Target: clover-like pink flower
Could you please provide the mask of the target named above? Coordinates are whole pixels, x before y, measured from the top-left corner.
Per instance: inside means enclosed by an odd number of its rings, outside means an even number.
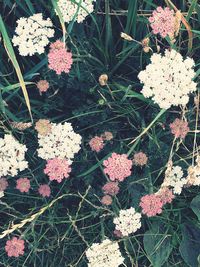
[[[149,19],[150,24],[153,30],[154,35],[155,34],[160,34],[164,39],[167,35],[172,36],[173,36],[176,30],[176,21],[175,12],[168,7],[163,8],[159,6],[156,10],[153,11],[152,15]]]
[[[0,177],[0,192],[5,191],[8,186],[8,183],[6,178],[2,177],[1,179]]]
[[[188,122],[180,119],[178,118],[176,118],[173,123],[170,124],[171,133],[177,138],[179,138],[184,139],[189,131],[190,130],[188,126]]]
[[[160,197],[155,195],[156,194],[149,194],[151,195],[146,195],[142,197],[139,204],[142,209],[142,213],[147,215],[149,217],[156,216],[158,214],[162,213],[163,202],[161,201]]]
[[[103,196],[103,198],[101,199],[101,203],[104,205],[108,206],[112,204],[112,200],[111,196],[107,195]]]
[[[55,71],[56,73],[56,74],[60,75],[62,72],[69,73],[70,69],[73,62],[72,55],[72,53],[66,50],[68,49],[65,48],[65,44],[59,40],[58,40],[50,45],[50,50],[48,56],[48,58],[49,68]]]
[[[40,184],[38,191],[41,196],[45,197],[49,197],[51,193],[51,190],[48,184],[42,184],[41,186]]]
[[[56,180],[59,184],[64,178],[68,178],[69,176],[70,171],[71,173],[71,168],[69,163],[68,160],[64,159],[55,158],[47,161],[46,168],[44,169],[44,173],[48,175],[50,180]]]
[[[131,175],[131,169],[133,164],[131,160],[129,160],[127,155],[126,154],[122,154],[112,153],[111,157],[110,157],[106,160],[103,161],[104,169],[104,173],[108,175],[111,181],[116,181],[114,180],[122,181],[127,177]]]
[[[16,237],[11,238],[13,239],[7,240],[6,244],[5,249],[7,253],[8,257],[19,257],[19,256],[24,254],[25,243],[24,240],[20,239]]]
[[[104,145],[104,142],[103,137],[96,136],[94,137],[89,141],[89,145],[92,151],[99,152],[103,149]]]
[[[31,186],[30,184],[30,180],[27,178],[20,178],[16,180],[18,181],[17,182],[16,189],[18,189],[20,192],[25,193],[23,192],[27,193],[29,190]]]
[[[164,205],[168,203],[171,203],[172,201],[175,197],[175,196],[172,191],[172,190],[166,187],[167,188],[161,188],[158,193],[157,196],[159,197],[163,204]]]
[[[102,189],[104,193],[105,194],[113,196],[117,195],[119,191],[119,187],[117,182],[109,182],[105,184],[102,188]]]

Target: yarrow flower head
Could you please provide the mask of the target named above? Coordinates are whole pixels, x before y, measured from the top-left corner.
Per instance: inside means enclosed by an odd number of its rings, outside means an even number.
[[[86,256],[89,262],[88,265],[88,267],[117,267],[121,265],[124,261],[124,258],[123,258],[119,249],[119,246],[117,242],[112,242],[111,240],[107,239],[100,243],[93,243],[93,244],[86,252]]]
[[[89,141],[89,145],[92,151],[99,152],[102,150],[104,146],[104,142],[102,137],[96,136],[94,137]]]
[[[50,180],[56,180],[59,184],[64,178],[68,178],[69,176],[70,171],[71,173],[71,168],[69,164],[68,160],[64,159],[55,158],[47,161],[46,168],[44,169],[44,173],[47,174]]]
[[[155,194],[159,197],[163,204],[164,205],[168,203],[171,203],[172,201],[175,197],[175,195],[174,195],[172,190],[166,187],[162,187],[164,188],[160,187],[162,188]]]
[[[109,182],[105,184],[102,188],[103,191],[105,195],[106,194],[113,196],[117,195],[119,191],[119,187],[117,182]]]
[[[156,216],[158,214],[162,213],[162,211],[163,203],[159,197],[154,194],[149,194],[151,195],[146,195],[142,197],[139,204],[142,209],[142,213],[147,215],[149,217]]]
[[[16,176],[20,170],[21,171],[22,171],[28,167],[28,163],[25,159],[25,153],[27,150],[26,146],[21,144],[12,136],[8,134],[3,137],[5,138],[0,138],[0,176],[5,176],[9,175],[12,176]]]
[[[160,54],[154,53],[151,57],[151,63],[147,66],[145,70],[141,71],[138,76],[140,82],[144,84],[142,91],[141,91],[144,96],[148,98],[152,98],[154,102],[158,104],[162,109],[168,109],[172,106],[186,105],[189,100],[189,94],[195,91],[197,84],[193,80],[195,76],[195,72],[193,68],[195,64],[193,59],[189,58],[183,59],[182,55],[174,50],[166,50],[164,57]]]
[[[162,187],[167,187],[172,188],[174,194],[181,194],[182,190],[182,189],[187,182],[187,179],[183,177],[184,175],[182,168],[179,166],[172,166],[171,170],[167,171],[165,176],[164,181],[162,185]]]
[[[40,93],[46,92],[49,88],[49,82],[46,80],[39,80],[36,85],[39,90]]]
[[[190,130],[188,126],[188,122],[180,119],[176,118],[173,123],[170,124],[171,133],[177,138],[179,138],[184,139],[189,131]]]
[[[2,178],[4,177],[0,178],[0,192],[4,192],[7,188],[8,187],[8,183],[6,179],[7,178]]]
[[[132,206],[131,208],[124,210],[120,210],[119,215],[118,217],[114,218],[114,221],[113,221],[116,226],[115,229],[119,231],[120,231],[123,236],[128,236],[128,235],[136,232],[141,226],[141,214],[135,211],[135,210]]]
[[[168,7],[163,8],[159,6],[156,10],[154,10],[152,15],[149,19],[150,24],[153,30],[154,35],[155,34],[160,34],[164,39],[168,34],[168,36],[173,37],[175,33],[176,29],[176,16],[175,12]]]
[[[63,18],[66,23],[68,23],[74,19],[79,23],[83,22],[88,15],[88,14],[92,13],[94,9],[93,2],[97,0],[82,0],[80,3],[80,7],[78,0],[77,2],[70,0],[58,0],[58,6],[61,12]]]
[[[22,56],[33,55],[36,53],[40,54],[44,53],[45,49],[49,42],[49,38],[53,37],[54,35],[54,30],[52,29],[53,25],[50,19],[44,20],[41,12],[33,15],[28,18],[23,17],[17,20],[17,26],[15,31],[16,33],[12,40],[14,45],[19,47],[19,54]]]
[[[141,152],[137,152],[139,153],[135,153],[133,159],[133,164],[140,166],[143,166],[147,164],[148,158],[145,153]]]
[[[72,55],[72,53],[66,50],[68,49],[65,48],[65,44],[59,40],[58,40],[50,45],[50,50],[48,54],[48,60],[49,66],[48,64],[49,69],[54,70],[59,76],[62,72],[66,73],[69,73],[71,66],[73,62]]]
[[[102,204],[108,206],[112,204],[112,199],[110,195],[106,195],[102,197],[101,202]]]
[[[6,244],[5,249],[7,253],[8,257],[19,257],[19,256],[24,254],[25,244],[24,240],[20,239],[16,237],[14,237],[10,240],[7,240]]]
[[[75,154],[80,150],[81,139],[80,135],[75,133],[70,123],[65,122],[64,124],[58,123],[59,124],[51,123],[51,132],[50,132],[44,136],[45,135],[38,134],[38,141],[39,145],[38,152],[39,157],[40,157],[46,160],[55,158],[66,159],[68,160],[69,164],[71,164],[71,160],[73,159]]]
[[[45,184],[41,185],[40,184],[38,191],[41,196],[45,197],[49,197],[51,193],[51,189],[50,189],[49,185]]]
[[[121,155],[116,153],[112,153],[111,157],[110,157],[106,160],[103,161],[105,175],[106,173],[109,177],[111,181],[116,181],[114,180],[122,181],[127,177],[131,175],[132,161],[127,158],[129,157],[125,154],[123,154]]]
[[[35,128],[38,133],[43,136],[44,136],[50,133],[51,131],[52,126],[49,120],[43,119],[41,119],[37,121],[35,125]]]
[[[31,185],[30,184],[30,180],[27,178],[19,178],[18,180],[17,178],[17,182],[16,189],[17,189],[21,192],[23,192],[21,193],[25,192],[27,193],[30,189]]]

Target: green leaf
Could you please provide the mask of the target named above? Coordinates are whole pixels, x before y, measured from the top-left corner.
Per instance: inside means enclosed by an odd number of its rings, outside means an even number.
[[[186,224],[182,226],[182,240],[179,248],[180,252],[181,255],[185,262],[191,267],[198,267],[198,261],[197,259],[200,253],[200,229],[193,225]]]
[[[200,195],[198,195],[194,198],[193,199],[190,206],[193,211],[197,216],[199,221],[200,221]]]
[[[154,267],[161,267],[167,260],[172,250],[172,246],[171,243],[172,239],[170,235],[166,235],[168,234],[162,230],[158,225],[155,225],[155,226],[144,234],[144,238],[143,240],[145,252],[147,253],[147,256],[153,266]]]

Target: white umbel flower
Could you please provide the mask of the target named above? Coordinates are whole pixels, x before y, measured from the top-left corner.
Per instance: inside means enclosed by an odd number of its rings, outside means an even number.
[[[79,134],[75,133],[71,124],[66,122],[64,124],[58,123],[59,124],[51,123],[51,131],[45,135],[38,134],[38,139],[39,147],[37,151],[38,151],[38,156],[46,160],[56,158],[64,159],[68,159],[70,163],[74,156],[80,149],[81,140],[81,136]]]
[[[190,186],[194,185],[195,186],[200,186],[200,155],[198,155],[196,159],[196,164],[194,166],[190,166],[188,169],[187,184]]]
[[[124,259],[121,254],[120,249],[119,251],[119,246],[117,242],[112,242],[111,240],[107,239],[106,239],[101,243],[95,243],[86,251],[86,255],[89,262],[88,265],[88,267],[117,267],[121,265],[123,263]]]
[[[54,35],[54,30],[52,29],[53,25],[51,20],[48,17],[46,21],[43,18],[42,13],[38,13],[26,18],[23,17],[17,20],[17,26],[15,31],[16,35],[15,34],[12,40],[14,46],[18,46],[20,56],[26,56],[30,55],[31,56],[35,54],[36,53],[40,54],[44,53],[45,49],[49,42],[49,38],[53,37]]]
[[[187,181],[187,179],[183,177],[184,174],[181,167],[179,166],[173,166],[171,170],[166,176],[162,185],[162,187],[168,187],[172,188],[174,194],[181,194],[183,186],[186,185]]]
[[[97,0],[58,0],[58,6],[60,10],[62,15],[65,22],[68,23],[74,19],[79,23],[83,22],[88,15],[93,12],[94,8],[93,2]]]
[[[119,214],[120,215],[113,220],[115,221],[113,221],[116,226],[116,228],[115,229],[121,232],[123,236],[128,236],[128,235],[136,232],[141,226],[141,214],[136,212],[134,208],[132,206],[131,208],[124,210],[120,210]]]
[[[161,107],[159,108],[168,109],[172,106],[186,105],[189,100],[189,94],[195,91],[197,84],[193,80],[195,76],[195,71],[192,69],[195,65],[194,60],[188,57],[184,60],[181,54],[173,50],[166,50],[164,56],[156,53],[151,56],[151,63],[147,66],[145,70],[141,71],[138,76],[140,80],[144,85],[142,91],[141,91],[144,96],[148,98],[151,98]]]
[[[12,176],[16,176],[20,170],[21,171],[22,171],[28,167],[28,163],[25,159],[25,153],[27,150],[26,146],[21,144],[12,136],[8,134],[3,137],[5,138],[0,138],[0,177],[6,176],[8,175]]]

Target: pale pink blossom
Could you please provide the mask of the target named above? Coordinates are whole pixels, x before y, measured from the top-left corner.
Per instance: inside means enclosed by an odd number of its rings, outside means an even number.
[[[43,196],[44,197],[49,197],[51,193],[51,189],[50,189],[49,185],[45,184],[41,185],[40,185],[38,190],[39,194]]]
[[[50,180],[56,180],[59,184],[64,178],[68,178],[69,176],[70,171],[71,173],[71,168],[69,163],[68,160],[64,159],[55,158],[47,161],[46,168],[44,169],[44,173],[48,175]]]
[[[174,36],[174,34],[176,30],[176,17],[175,12],[168,7],[165,7],[164,9],[161,7],[157,7],[157,9],[153,11],[152,15],[149,19],[150,24],[153,30],[154,35],[155,34],[160,34],[164,39],[167,35],[170,36]]]
[[[50,45],[50,50],[48,56],[49,68],[53,70],[59,75],[63,72],[65,73],[69,73],[71,66],[73,62],[72,55],[72,53],[66,50],[68,49],[65,48],[65,44],[59,40],[58,40]]]
[[[131,175],[132,161],[127,158],[129,157],[125,154],[122,154],[112,153],[111,157],[110,157],[106,160],[103,161],[104,169],[104,173],[108,175],[111,181],[116,181],[114,180],[122,181],[127,177]]]
[[[13,239],[7,240],[6,244],[5,249],[7,253],[8,257],[19,257],[19,256],[24,254],[25,245],[23,244],[25,244],[24,240],[20,239],[16,237],[11,238]]]
[[[180,119],[176,118],[173,123],[170,124],[171,133],[177,138],[179,138],[184,139],[189,131],[190,130],[188,126],[188,122]]]
[[[134,154],[133,160],[133,164],[140,166],[143,166],[147,164],[148,158],[145,153],[141,152],[137,152],[139,153]]]
[[[105,184],[102,188],[102,189],[104,193],[105,194],[113,196],[117,195],[119,191],[119,187],[117,182],[109,182]]]
[[[149,194],[151,195],[146,195],[142,197],[139,204],[142,209],[142,213],[147,215],[149,217],[156,216],[158,214],[162,213],[162,211],[163,203],[159,197],[154,194]]]
[[[111,196],[107,195],[103,196],[103,198],[101,199],[101,203],[104,205],[108,206],[112,204],[112,200]]]
[[[30,180],[27,178],[20,178],[15,182],[17,182],[16,189],[17,189],[21,192],[23,193],[23,192],[27,193],[29,190],[31,186],[30,184]]]
[[[164,205],[168,203],[171,203],[172,201],[175,197],[175,196],[172,191],[172,190],[166,187],[165,188],[161,188],[157,193],[156,195],[159,197],[163,204]]]
[[[0,192],[5,191],[8,186],[8,184],[7,179],[2,177],[1,179],[0,177]]]
[[[89,145],[92,151],[99,152],[102,150],[104,146],[104,142],[102,137],[96,136],[94,137],[89,141]]]
[[[49,82],[46,80],[41,80],[37,82],[37,85],[36,83],[38,90],[39,88],[40,93],[46,92],[49,88]]]

